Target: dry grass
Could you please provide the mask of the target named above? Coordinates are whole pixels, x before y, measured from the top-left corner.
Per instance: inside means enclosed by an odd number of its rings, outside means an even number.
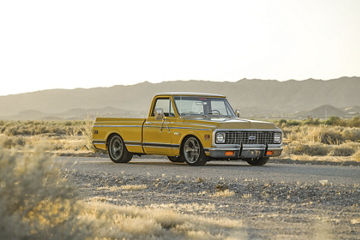
[[[147,188],[147,185],[143,184],[138,184],[140,185],[131,185],[113,186],[101,187],[97,188],[97,190],[104,191],[115,192],[123,190],[128,191],[133,191],[142,190]]]
[[[356,126],[360,121],[357,117],[350,120],[329,119],[329,121],[312,120],[298,121],[278,121],[277,124],[283,129],[284,135],[284,146],[283,157],[296,156],[313,156],[344,157],[344,162],[350,155],[354,160],[359,159],[357,152],[360,148],[360,128]],[[20,151],[25,151],[26,147],[34,147],[45,142],[49,145],[47,151],[61,155],[92,155],[95,151],[91,143],[91,136],[92,121],[0,121],[0,142],[4,148]]]
[[[216,207],[215,204],[211,203],[204,203],[200,204],[196,202],[193,202],[189,203],[167,203],[157,204],[155,203],[150,205],[149,208],[152,209],[156,208],[157,209],[174,210],[172,211],[180,212],[185,213],[183,212],[190,213],[200,213],[198,212],[205,213],[210,213],[216,211]],[[208,194],[205,194],[201,196],[205,196]]]
[[[60,177],[60,173],[49,155],[43,153],[43,149],[37,149],[31,154],[24,155],[15,153],[10,153],[0,147],[0,239],[83,239],[87,237],[92,233],[88,230],[89,226],[87,223],[79,221],[78,217],[81,209],[77,202],[77,196],[70,185],[66,181]]]
[[[285,141],[291,142],[292,141],[300,141],[306,143],[321,143],[331,145],[337,145],[346,142],[360,142],[360,129],[358,128],[345,127],[335,126],[336,127],[330,126],[296,126],[294,127],[284,127],[283,130],[285,134]]]
[[[352,156],[356,159],[355,154],[360,148],[360,129],[356,127],[329,126],[323,125],[315,126],[301,125],[299,126],[283,127],[284,135],[284,146],[283,157],[296,156],[317,156],[340,157],[344,157],[344,162],[347,158],[346,157]]]
[[[25,146],[30,147],[34,147],[43,143],[46,142],[48,147],[47,151],[58,154],[74,155],[83,154],[90,154],[94,152],[94,149],[92,143],[92,129],[93,121],[0,121],[0,142],[4,148],[10,149],[14,149],[18,151],[25,151]]]
[[[142,190],[147,188],[147,185],[143,184],[139,185],[123,185],[119,188],[122,190]]]
[[[360,150],[358,150],[353,156],[353,160],[360,162]]]
[[[86,202],[79,200],[75,190],[61,175],[59,166],[55,164],[53,160],[49,154],[44,153],[44,148],[38,148],[27,154],[12,153],[0,146],[0,239],[238,239],[247,234],[241,221],[223,218],[217,219],[198,216],[181,214],[169,209],[163,209],[153,206],[143,208],[132,206],[121,207],[94,201]],[[146,188],[146,185],[124,185],[118,188],[124,190],[138,190]]]
[[[213,197],[230,197],[235,195],[235,192],[233,191],[228,190],[230,189],[226,189],[224,190],[218,191],[211,195]]]
[[[292,120],[282,119],[275,121],[276,124],[281,127],[304,126],[320,126],[318,125],[333,126],[352,127],[359,128],[360,126],[360,116],[356,116],[350,119],[341,119],[341,118],[333,116],[325,120],[316,119],[310,118],[303,120]]]
[[[246,194],[243,194],[242,197],[244,199],[248,199],[252,198],[252,194],[250,193]]]
[[[223,218],[217,219],[177,213],[171,210],[155,208],[151,207],[145,208],[130,206],[119,207],[105,203],[95,202],[91,201],[85,205],[84,210],[81,215],[85,219],[94,223],[94,226],[97,230],[96,234],[99,239],[186,239],[239,239],[245,235],[244,226],[241,221]]]

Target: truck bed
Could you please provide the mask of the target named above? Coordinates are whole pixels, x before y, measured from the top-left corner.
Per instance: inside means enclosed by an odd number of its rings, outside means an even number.
[[[127,148],[129,152],[143,153],[143,149],[141,144],[142,140],[142,131],[143,125],[146,119],[144,118],[97,118],[94,125],[93,132],[94,145],[98,148],[106,150],[106,142],[110,135],[114,133],[120,135],[123,139]]]

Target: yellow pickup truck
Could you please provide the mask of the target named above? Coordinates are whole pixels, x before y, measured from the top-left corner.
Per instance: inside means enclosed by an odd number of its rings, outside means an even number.
[[[114,163],[125,163],[130,161],[133,155],[166,155],[171,162],[185,162],[193,166],[202,165],[211,160],[245,160],[251,165],[264,165],[270,157],[275,157],[280,155],[282,151],[282,131],[272,123],[252,120],[240,119],[239,114],[235,113],[225,96],[216,94],[178,92],[158,93],[153,99],[147,118],[97,118],[93,128],[93,144],[96,148],[106,150]]]

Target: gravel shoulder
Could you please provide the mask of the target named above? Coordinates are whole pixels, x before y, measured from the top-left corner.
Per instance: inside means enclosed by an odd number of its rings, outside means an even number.
[[[249,239],[359,239],[360,233],[360,168],[352,166],[322,166],[289,164],[269,164],[262,167],[252,167],[243,162],[210,162],[207,166],[199,167],[192,167],[182,164],[175,164],[162,159],[135,159],[127,164],[114,164],[107,158],[74,158],[60,157],[55,160],[63,163],[64,174],[72,181],[79,190],[84,200],[97,200],[122,206],[127,205],[133,205],[156,209],[160,208],[171,209],[181,213],[199,215],[212,218],[223,217],[234,219],[240,219],[247,227],[247,235]]]

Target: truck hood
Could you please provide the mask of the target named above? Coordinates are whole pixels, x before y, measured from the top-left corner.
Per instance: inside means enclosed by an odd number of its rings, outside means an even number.
[[[268,122],[251,120],[241,119],[230,119],[232,120],[217,121],[219,130],[220,129],[274,129],[278,128],[275,126],[275,124]]]
[[[275,125],[275,124],[269,122],[259,121],[244,119],[238,119],[218,118],[214,118],[210,119],[205,119],[207,120],[201,119],[193,119],[194,123],[196,122],[199,123],[206,125],[210,125],[215,128],[220,129],[278,129]]]

